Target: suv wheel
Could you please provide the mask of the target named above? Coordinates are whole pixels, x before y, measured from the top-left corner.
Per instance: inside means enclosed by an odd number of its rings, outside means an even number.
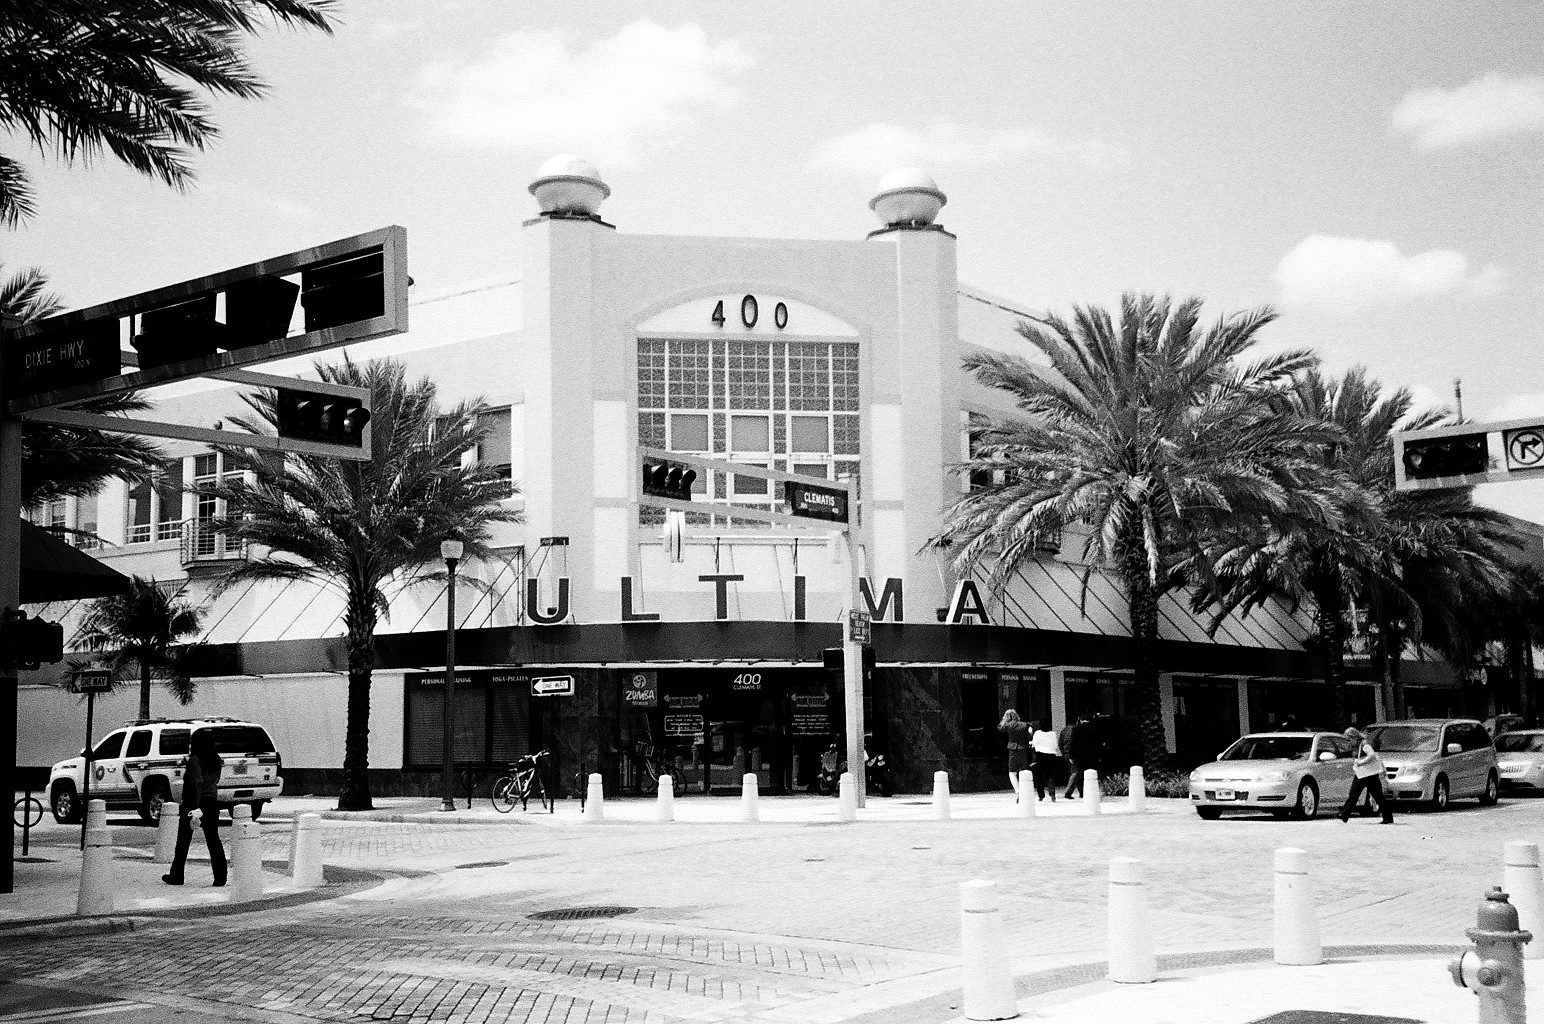
[[[1486,787],[1480,798],[1481,806],[1493,806],[1499,803],[1500,796],[1498,774],[1492,769],[1487,778]]]
[[[144,821],[151,824],[158,824],[165,804],[169,799],[169,795],[163,782],[154,781],[146,784],[139,809],[139,814]]]
[[[1446,810],[1450,801],[1449,783],[1445,776],[1439,776],[1435,781],[1432,801],[1434,809],[1440,811]]]
[[[258,800],[251,803],[251,820],[255,822],[259,819],[266,805],[266,801]]]
[[[52,788],[50,801],[52,813],[57,823],[64,824],[71,824],[79,822],[82,809],[73,783],[66,781],[60,781]]]

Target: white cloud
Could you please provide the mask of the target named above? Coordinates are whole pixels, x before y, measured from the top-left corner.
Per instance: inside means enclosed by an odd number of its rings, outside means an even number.
[[[484,57],[468,63],[442,62],[425,66],[408,102],[430,112],[432,133],[442,141],[458,146],[542,154],[571,151],[592,159],[621,163],[634,162],[646,147],[688,127],[700,113],[732,109],[740,94],[731,81],[755,62],[736,39],[712,45],[701,27],[691,23],[672,30],[642,19],[583,49],[571,48],[562,32],[520,31],[498,38]]]
[[[878,175],[900,166],[917,165],[927,168],[944,166],[989,164],[1026,153],[1066,157],[1100,170],[1125,164],[1130,157],[1126,148],[1093,140],[1064,139],[1032,129],[974,129],[952,124],[939,124],[920,131],[884,123],[873,123],[821,142],[807,163],[807,170]]]
[[[1480,419],[1489,422],[1530,418],[1544,417],[1544,394],[1533,393],[1516,395],[1489,409]]]
[[[1468,259],[1458,251],[1443,249],[1405,256],[1389,241],[1309,235],[1282,259],[1275,273],[1283,303],[1353,308],[1396,304],[1428,297],[1489,295],[1504,289],[1507,281],[1506,271],[1492,265],[1471,272]]]
[[[1434,88],[1414,90],[1404,96],[1391,114],[1393,130],[1412,136],[1416,149],[1427,150],[1449,148],[1523,132],[1544,130],[1544,77],[1505,78],[1498,75],[1488,75],[1452,89]]]

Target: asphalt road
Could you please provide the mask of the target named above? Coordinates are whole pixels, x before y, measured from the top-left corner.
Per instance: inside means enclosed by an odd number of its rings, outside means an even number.
[[[1389,828],[1375,820],[1288,822],[1252,817],[1202,822],[1185,806],[1162,806],[1143,816],[798,824],[560,824],[518,815],[485,826],[324,821],[323,850],[326,862],[375,873],[382,884],[337,899],[234,915],[164,919],[132,933],[0,945],[0,1024],[10,1020],[515,1021],[940,1021],[948,1019],[958,953],[958,882],[979,877],[999,882],[1009,949],[1021,974],[1103,960],[1107,860],[1128,855],[1144,861],[1155,944],[1160,953],[1257,949],[1271,943],[1272,850],[1290,844],[1310,851],[1325,943],[1460,945],[1485,887],[1500,881],[1502,844],[1515,839],[1544,840],[1544,800],[1519,798],[1488,809],[1459,804],[1446,813],[1405,813]],[[155,831],[115,814],[120,844],[152,846]],[[34,836],[38,851],[69,845],[77,833],[48,822]],[[283,858],[289,824],[264,824],[267,857]]]

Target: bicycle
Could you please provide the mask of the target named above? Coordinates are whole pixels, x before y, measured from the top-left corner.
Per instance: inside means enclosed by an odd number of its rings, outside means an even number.
[[[555,801],[549,797],[543,779],[545,765],[550,757],[550,752],[544,749],[534,754],[528,754],[511,763],[505,773],[496,780],[493,786],[491,799],[494,809],[502,814],[510,812],[518,799],[523,812],[527,807],[529,799],[533,794],[537,796],[542,809],[555,808]]]
[[[642,769],[638,777],[639,791],[646,796],[657,792],[660,777],[667,775],[671,776],[673,795],[682,796],[686,785],[678,758],[668,762],[651,743],[639,742],[635,744],[634,755],[635,760]]]

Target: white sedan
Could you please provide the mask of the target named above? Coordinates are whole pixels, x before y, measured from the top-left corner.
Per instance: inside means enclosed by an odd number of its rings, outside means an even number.
[[[1531,729],[1510,731],[1497,736],[1495,740],[1501,787],[1544,789],[1544,730]]]
[[[1339,734],[1328,732],[1295,731],[1248,734],[1233,743],[1216,761],[1197,767],[1189,777],[1190,800],[1201,818],[1213,821],[1226,810],[1269,811],[1281,817],[1314,818],[1322,804],[1340,805],[1348,797],[1353,774],[1354,744]]]

